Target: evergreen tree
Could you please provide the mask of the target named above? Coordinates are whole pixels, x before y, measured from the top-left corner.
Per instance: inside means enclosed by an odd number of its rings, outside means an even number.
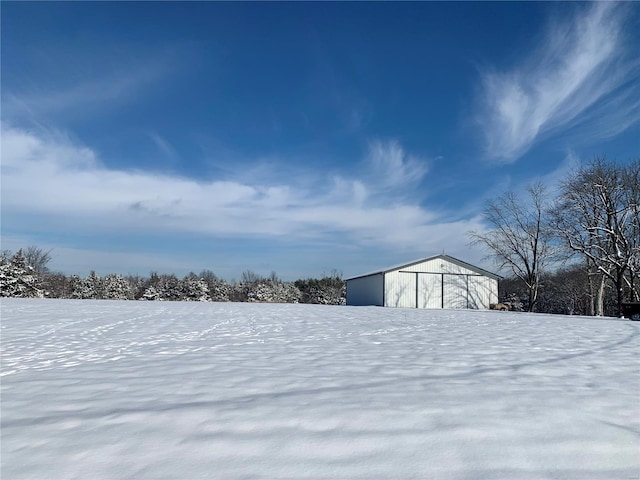
[[[102,298],[102,279],[92,270],[87,278],[83,280],[82,287],[82,294],[81,298],[86,299],[98,299]]]
[[[49,298],[73,298],[72,279],[71,277],[67,277],[64,273],[58,272],[48,272],[43,275],[43,281],[42,281],[45,291],[45,296]]]
[[[181,288],[180,281],[173,273],[168,275],[161,275],[159,278],[158,286],[156,287],[160,295],[160,299],[170,301],[178,301],[182,299],[182,293]]]
[[[191,273],[184,278],[181,283],[182,297],[183,300],[192,301],[210,301],[209,290],[207,283],[202,278],[198,278],[195,274]]]
[[[153,285],[149,285],[144,291],[144,292],[140,298],[141,300],[152,301],[162,300],[158,291]]]
[[[38,280],[32,268],[27,264],[21,249],[12,258],[10,262],[6,264],[6,260],[0,266],[0,296],[5,297],[44,297],[43,293],[38,284]]]
[[[108,274],[103,281],[103,293],[102,298],[107,299],[127,300],[133,298],[131,288],[129,283],[123,276],[116,274]]]
[[[298,280],[294,283],[301,292],[301,302],[315,304],[342,305],[346,303],[346,282],[342,280],[341,275],[336,272],[330,276],[326,276],[320,279],[311,278],[304,280]]]

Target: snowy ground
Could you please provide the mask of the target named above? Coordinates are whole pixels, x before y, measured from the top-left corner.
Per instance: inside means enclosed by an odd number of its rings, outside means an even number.
[[[2,299],[1,479],[285,479],[298,478],[321,479],[631,479],[640,477],[640,324],[629,321],[492,312],[250,304],[38,300]]]

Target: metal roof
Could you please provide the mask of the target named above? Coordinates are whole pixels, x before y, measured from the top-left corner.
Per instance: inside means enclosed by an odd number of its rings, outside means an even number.
[[[421,259],[410,262],[392,266],[387,268],[355,276],[345,279],[347,281],[370,276],[388,273],[388,272],[412,266],[421,263],[439,258],[455,264],[463,268],[471,270],[488,277],[498,280],[502,278],[502,277],[496,274],[445,254],[438,255]]]

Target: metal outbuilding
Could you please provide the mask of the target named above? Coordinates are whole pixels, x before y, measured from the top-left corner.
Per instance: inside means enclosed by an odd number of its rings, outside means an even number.
[[[488,309],[490,304],[498,302],[498,282],[500,276],[447,255],[443,254],[432,257],[350,278],[346,280],[347,296],[347,305],[371,305],[393,307],[423,308]]]

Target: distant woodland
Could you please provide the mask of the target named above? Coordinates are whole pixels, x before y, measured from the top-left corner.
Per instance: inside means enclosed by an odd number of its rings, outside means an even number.
[[[3,251],[0,257],[0,297],[45,297],[50,298],[167,301],[267,302],[272,303],[306,303],[339,305],[345,303],[345,283],[340,272],[336,271],[319,279],[307,279],[288,282],[280,280],[274,272],[266,278],[249,271],[243,272],[240,282],[231,282],[218,278],[211,270],[204,270],[198,274],[192,273],[180,278],[173,274],[160,274],[153,272],[147,277],[132,275],[109,274],[101,278],[94,270],[85,278],[76,275],[68,276],[63,273],[50,271],[47,266],[52,254],[33,245],[14,253]]]

